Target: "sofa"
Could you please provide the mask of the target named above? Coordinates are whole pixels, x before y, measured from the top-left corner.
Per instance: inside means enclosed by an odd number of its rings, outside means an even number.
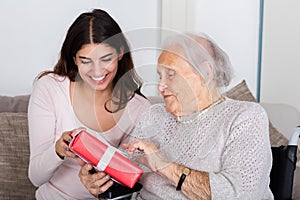
[[[27,114],[27,110],[29,95],[22,96],[12,97],[1,96],[0,99],[0,170],[0,199],[5,200],[34,199],[35,187],[33,186],[28,178],[29,148],[28,127]]]
[[[17,199],[35,199],[34,195],[36,188],[33,186],[28,178],[29,146],[27,112],[29,97],[29,95],[23,95],[14,97],[4,96],[0,96],[0,170],[1,168],[0,177],[0,200]],[[225,95],[230,98],[246,101],[255,101],[254,97],[249,90],[245,81],[243,81],[234,87],[226,92]],[[270,121],[270,141],[272,146],[286,145],[288,143],[288,139],[275,128]],[[295,170],[294,189],[294,194],[293,195],[295,199],[300,199],[300,166]],[[163,100],[158,97],[149,97],[150,102],[153,103],[161,102]],[[300,159],[298,151],[298,161]]]

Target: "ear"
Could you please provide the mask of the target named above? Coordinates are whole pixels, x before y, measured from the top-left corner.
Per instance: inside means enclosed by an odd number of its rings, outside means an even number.
[[[124,52],[124,47],[122,47],[124,46],[120,47],[120,51],[118,57],[118,61],[119,61],[123,58]]]

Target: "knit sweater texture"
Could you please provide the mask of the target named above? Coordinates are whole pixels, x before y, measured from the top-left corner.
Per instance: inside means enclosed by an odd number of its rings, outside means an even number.
[[[163,104],[157,104],[153,105],[142,115],[141,119],[133,132],[131,140],[138,138],[155,143],[164,157],[170,161],[186,166],[194,170],[208,172],[212,199],[256,199],[274,199],[269,187],[269,178],[272,162],[272,157],[269,137],[268,118],[266,113],[262,107],[257,103],[233,100],[226,97],[226,100],[212,108],[201,113],[195,113],[182,119],[186,123],[178,122],[175,116],[167,112]],[[145,172],[142,177],[141,181],[144,187],[138,196],[133,197],[133,199],[188,199],[181,191],[176,191],[175,186],[170,183],[170,181],[145,168]]]

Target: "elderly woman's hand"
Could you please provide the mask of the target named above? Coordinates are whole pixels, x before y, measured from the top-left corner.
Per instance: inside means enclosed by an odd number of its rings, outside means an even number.
[[[103,193],[104,192],[113,185],[113,181],[111,180],[109,175],[108,175],[104,172],[101,171],[97,171],[93,169],[92,165],[88,164],[84,164],[86,165],[83,165],[79,173],[79,175],[80,179],[83,184],[91,194],[98,198],[98,195]]]
[[[140,151],[140,152],[144,153],[144,156],[138,156],[136,157],[136,161],[152,170],[152,171],[157,172],[157,171],[163,169],[165,166],[169,164],[160,154],[158,149],[154,143],[152,142],[148,142],[138,139],[129,144],[123,144],[124,147],[128,149],[128,156],[132,156],[136,150]]]

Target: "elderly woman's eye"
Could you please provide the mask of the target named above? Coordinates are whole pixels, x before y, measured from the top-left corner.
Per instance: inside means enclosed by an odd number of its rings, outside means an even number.
[[[169,78],[171,78],[175,75],[175,71],[173,70],[168,70],[168,73],[167,74]]]
[[[157,75],[160,80],[161,78],[161,73],[159,72],[157,72]]]

